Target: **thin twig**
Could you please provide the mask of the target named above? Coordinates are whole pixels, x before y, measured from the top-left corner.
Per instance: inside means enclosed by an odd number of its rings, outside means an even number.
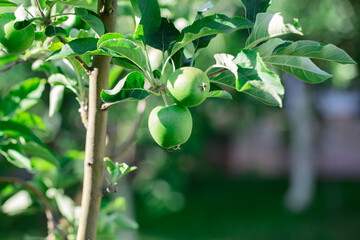
[[[0,72],[3,72],[8,70],[17,65],[26,61],[32,61],[35,59],[31,58],[26,59],[28,60],[20,59],[19,59],[9,63],[9,64],[6,65],[1,68],[0,67]]]
[[[1,68],[0,67],[0,72],[3,72],[12,68],[12,67],[25,61],[24,59],[19,59],[17,60],[12,62],[6,65]]]
[[[42,10],[42,9],[38,0],[35,0],[36,3],[42,17],[45,22],[46,17]]]
[[[211,77],[221,73],[228,70],[227,68],[223,68],[221,69],[207,74],[208,77]]]
[[[35,0],[37,4],[37,6],[40,12],[44,22],[45,26],[51,25],[55,26],[55,25],[50,18],[46,18],[46,17],[40,5],[38,0]],[[75,58],[80,64],[84,69],[87,74],[90,75],[92,71],[92,68],[87,65],[80,56],[75,56]],[[58,35],[57,38],[64,44],[68,44],[68,42],[63,37]]]
[[[62,235],[63,239],[67,239],[67,235],[58,228],[54,217],[54,213],[53,213],[50,205],[44,195],[37,189],[22,179],[9,177],[0,177],[0,182],[9,183],[16,183],[21,185],[35,194],[36,196],[41,202],[45,209],[45,213],[47,220],[47,227],[49,231],[49,232],[53,232],[55,228],[61,235]]]
[[[123,156],[128,150],[131,145],[135,140],[136,139],[136,135],[139,129],[139,127],[143,119],[146,107],[146,101],[144,100],[140,101],[139,101],[137,109],[138,114],[137,118],[134,123],[132,127],[129,135],[125,141],[120,147],[114,154],[114,162],[119,162],[123,157]]]

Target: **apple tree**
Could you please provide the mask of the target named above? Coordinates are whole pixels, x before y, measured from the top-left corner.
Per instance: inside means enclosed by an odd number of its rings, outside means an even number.
[[[117,225],[123,224],[135,229],[137,224],[129,219],[118,222],[109,220],[115,218],[111,213],[116,203],[101,204],[103,196],[114,191],[117,181],[123,176],[136,168],[125,164],[111,161],[106,155],[108,110],[114,105],[129,101],[145,101],[149,98],[163,98],[164,106],[155,106],[148,119],[149,131],[157,144],[167,149],[176,150],[189,139],[192,129],[192,117],[188,108],[197,106],[208,98],[233,99],[227,89],[233,89],[240,93],[244,93],[268,105],[281,107],[285,92],[278,71],[287,72],[310,84],[321,83],[332,76],[314,64],[313,59],[349,64],[355,63],[347,53],[332,44],[324,44],[310,40],[290,41],[282,38],[289,34],[303,35],[298,21],[286,22],[280,13],[266,13],[270,0],[242,0],[246,16],[227,16],[221,13],[207,14],[207,10],[213,7],[212,2],[207,2],[194,11],[195,21],[182,29],[177,29],[173,20],[161,15],[161,8],[157,0],[130,0],[133,14],[134,31],[127,36],[117,31],[118,0],[35,0],[20,4],[5,0],[0,2],[4,13],[0,19],[0,41],[3,51],[0,71],[5,71],[20,63],[31,61],[33,69],[42,72],[44,77],[33,77],[16,85],[1,98],[0,131],[0,153],[11,163],[17,167],[26,169],[35,176],[32,181],[6,177],[0,178],[0,182],[19,184],[38,198],[44,208],[48,223],[49,239],[95,239],[98,233],[113,234]],[[81,206],[77,206],[59,187],[64,159],[46,145],[37,130],[44,130],[42,118],[27,111],[41,98],[45,87],[50,87],[49,100],[49,116],[58,113],[61,107],[65,90],[72,92],[79,105],[79,113],[86,131],[86,143],[83,164],[83,182]],[[218,52],[210,61],[207,69],[195,68],[196,57],[208,48],[210,41],[220,34],[228,34],[243,29],[248,31],[246,43],[231,54]],[[126,75],[109,89],[109,74],[113,66],[120,66],[128,71]],[[153,70],[149,56],[149,49],[156,49],[162,52],[162,62],[159,68]],[[54,212],[59,212],[67,222],[66,227],[60,223]],[[105,166],[109,173],[108,181],[103,183]],[[70,26],[66,22],[72,16],[77,22]],[[190,58],[184,51],[192,51]]]

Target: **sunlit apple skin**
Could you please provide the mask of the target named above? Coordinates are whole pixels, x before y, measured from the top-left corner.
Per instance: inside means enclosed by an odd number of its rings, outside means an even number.
[[[7,52],[11,54],[15,54],[23,52],[31,46],[35,38],[35,30],[31,25],[25,28],[20,30],[16,30],[13,26],[15,18],[14,14],[6,14],[0,18],[0,42]]]
[[[151,135],[157,144],[166,149],[176,148],[187,141],[191,135],[193,123],[191,114],[188,108],[181,106],[175,105],[165,107],[161,106],[155,107],[152,111],[149,116],[148,123],[149,130]]]
[[[204,72],[197,68],[191,67],[183,67],[173,72],[170,76],[168,80],[167,87],[167,92],[174,102],[179,105],[187,107],[193,107],[198,105],[202,103],[207,97],[210,89],[210,85],[209,80],[207,76]]]

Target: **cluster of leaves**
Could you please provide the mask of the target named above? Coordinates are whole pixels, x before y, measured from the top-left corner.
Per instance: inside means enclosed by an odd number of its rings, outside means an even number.
[[[230,18],[222,14],[202,15],[206,10],[212,7],[212,4],[208,3],[198,9],[197,19],[190,25],[179,31],[171,20],[160,16],[160,8],[156,0],[151,1],[132,1],[135,17],[138,21],[134,35],[126,37],[119,33],[107,33],[102,35],[104,29],[101,25],[101,21],[87,21],[100,38],[77,38],[49,56],[48,60],[52,60],[67,57],[100,54],[113,56],[112,63],[122,66],[131,72],[111,90],[104,90],[101,96],[104,102],[110,105],[118,102],[132,100],[141,100],[152,94],[158,94],[152,90],[166,83],[168,76],[177,68],[194,63],[195,54],[199,49],[207,47],[212,38],[221,33],[229,33],[241,29],[249,29],[250,34],[244,47],[234,55],[220,53],[215,55],[215,63],[206,70],[207,74],[211,69],[221,68],[230,70],[211,75],[212,89],[208,97],[221,97],[231,99],[231,95],[219,87],[224,86],[236,89],[237,91],[246,93],[267,104],[281,107],[284,91],[279,75],[272,69],[276,68],[288,72],[298,78],[309,83],[321,83],[332,76],[316,66],[310,59],[318,59],[346,64],[353,64],[354,62],[344,51],[331,44],[327,45],[312,41],[303,40],[294,42],[282,40],[280,36],[291,33],[302,35],[301,30],[295,19],[293,24],[285,23],[280,13],[272,14],[265,12],[269,5],[269,1],[261,1],[256,5],[244,0],[247,14],[247,18],[236,17]],[[153,70],[150,65],[146,46],[150,46],[163,52],[163,64],[160,69]],[[194,52],[192,59],[186,59],[183,50],[189,44],[193,44]],[[153,87],[149,89],[144,88],[147,79]]]
[[[219,34],[228,34],[245,28],[250,33],[244,46],[232,55],[223,53],[214,54],[214,63],[206,71],[211,81],[211,90],[208,97],[217,97],[231,99],[231,95],[224,89],[231,88],[249,95],[267,104],[281,107],[284,94],[284,88],[275,68],[292,74],[299,79],[309,83],[321,83],[332,76],[317,67],[311,59],[317,59],[348,64],[355,63],[344,51],[331,44],[327,45],[312,41],[287,41],[280,38],[288,33],[302,35],[298,22],[286,23],[280,13],[272,14],[266,13],[270,0],[242,0],[246,10],[246,17],[231,17],[221,14],[205,15],[206,11],[214,6],[209,2],[197,9],[195,21],[180,31],[171,19],[162,17],[158,0],[131,0],[136,27],[134,33],[128,36],[118,33],[108,33],[100,18],[95,12],[93,1],[71,0],[39,1],[43,16],[35,16],[26,8],[9,1],[1,1],[0,6],[15,12],[16,20],[13,26],[18,30],[32,25],[36,30],[37,42],[22,56],[3,56],[7,63],[23,60],[33,60],[32,70],[42,72],[51,88],[50,93],[49,116],[53,116],[60,110],[65,91],[73,92],[79,102],[81,111],[86,110],[87,102],[88,72],[94,55],[105,55],[112,56],[112,63],[128,70],[128,74],[110,90],[104,89],[101,94],[105,107],[124,101],[142,100],[152,95],[160,95],[170,74],[180,67],[194,65],[197,53],[208,46],[212,39]],[[76,207],[72,200],[63,193],[55,179],[64,166],[62,159],[49,149],[39,135],[46,134],[46,127],[41,117],[27,111],[39,101],[45,88],[46,80],[38,78],[32,78],[13,87],[1,101],[0,111],[0,152],[8,161],[37,175],[41,186],[56,203],[61,213],[71,224],[72,234],[76,228]],[[135,169],[123,164],[113,163],[107,158],[106,163],[111,176],[108,186],[115,186],[119,178]],[[152,69],[147,51],[150,47],[161,51],[163,58],[162,65],[157,69]],[[74,16],[84,24],[82,28],[76,29],[73,25],[69,27],[66,23],[70,16]],[[184,48],[192,49],[192,56],[188,57],[185,53]],[[103,218],[115,208],[109,207]],[[69,10],[68,6],[73,6],[70,12],[64,14],[64,9]],[[128,228],[136,228],[135,224],[131,223]],[[45,183],[45,179],[50,179],[50,185]],[[62,203],[69,203],[66,207],[62,207]],[[83,119],[86,126],[86,113]],[[73,210],[70,215],[67,209]],[[52,15],[55,11],[60,14]]]

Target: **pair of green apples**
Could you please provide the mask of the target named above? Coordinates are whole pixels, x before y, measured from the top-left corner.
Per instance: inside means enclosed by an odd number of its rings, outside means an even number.
[[[149,130],[156,143],[165,148],[170,149],[177,149],[182,144],[188,140],[192,131],[192,117],[188,107],[196,106],[202,103],[207,98],[210,88],[209,80],[206,74],[199,69],[192,67],[183,67],[173,72],[170,76],[167,83],[167,93],[175,103],[174,105],[164,107],[164,106],[155,107],[149,115],[148,124]]]
[[[30,25],[20,30],[15,30],[14,25],[15,18],[14,14],[6,14],[0,18],[0,42],[3,47],[6,51],[6,52],[11,54],[15,54],[23,52],[31,46],[35,38],[35,32],[34,28]]]

